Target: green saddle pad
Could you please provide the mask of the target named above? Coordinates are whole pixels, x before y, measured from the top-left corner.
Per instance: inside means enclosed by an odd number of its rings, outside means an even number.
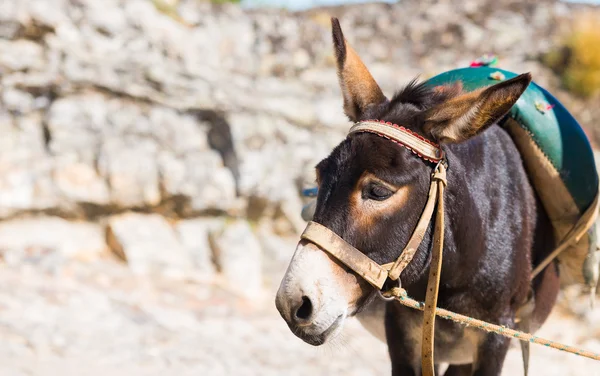
[[[581,212],[585,211],[592,203],[598,191],[598,180],[593,153],[587,137],[579,124],[563,105],[551,94],[532,81],[528,88],[510,112],[509,116],[525,129],[550,162],[559,173],[561,178]],[[459,81],[463,82],[465,90],[470,91],[500,82],[489,77],[496,72],[500,72],[508,79],[516,77],[516,73],[490,67],[476,67],[457,69],[443,73],[428,80],[429,84],[437,86]],[[536,108],[536,103],[552,107],[543,112]]]

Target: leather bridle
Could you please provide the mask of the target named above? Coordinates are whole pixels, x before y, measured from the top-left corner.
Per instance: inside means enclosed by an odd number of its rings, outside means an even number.
[[[434,345],[435,311],[438,295],[441,270],[444,235],[444,191],[447,184],[446,174],[447,162],[443,151],[440,146],[405,128],[392,123],[375,120],[370,120],[357,123],[350,129],[349,134],[366,132],[375,134],[390,140],[406,148],[424,160],[434,164],[428,197],[425,207],[410,239],[398,258],[393,262],[381,265],[374,261],[344,240],[337,234],[321,224],[310,221],[300,238],[313,243],[336,258],[380,291],[387,279],[400,282],[400,275],[412,260],[423,239],[432,219],[437,203],[437,211],[433,236],[432,256],[424,310],[422,352],[422,374],[426,376],[434,376],[433,349]]]

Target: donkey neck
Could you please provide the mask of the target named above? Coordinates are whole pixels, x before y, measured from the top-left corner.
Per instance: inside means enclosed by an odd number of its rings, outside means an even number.
[[[506,192],[512,192],[511,182],[523,180],[524,172],[520,156],[511,138],[501,127],[494,125],[480,135],[466,142],[443,146],[449,164],[448,173],[448,185],[446,191],[444,263],[442,270],[461,270],[461,273],[452,274],[442,272],[442,286],[453,288],[469,283],[486,248],[488,239],[486,229],[499,213],[501,205],[496,205],[499,201],[506,200]],[[401,276],[402,282],[412,296],[418,299],[424,297],[431,256],[432,237],[434,223],[432,222],[414,259]]]

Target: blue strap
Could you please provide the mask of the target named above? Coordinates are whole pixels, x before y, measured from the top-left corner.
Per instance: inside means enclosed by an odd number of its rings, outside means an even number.
[[[316,197],[318,193],[318,188],[316,187],[314,187],[312,188],[303,189],[302,192],[302,196],[307,197]]]

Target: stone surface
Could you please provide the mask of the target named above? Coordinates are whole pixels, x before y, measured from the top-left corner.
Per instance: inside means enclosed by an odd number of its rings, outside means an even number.
[[[25,40],[9,41],[0,39],[0,67],[1,67],[9,71],[22,71],[27,69],[38,70],[43,68],[44,58],[44,48],[32,41]]]
[[[341,18],[347,38],[361,55],[388,96],[416,74],[424,77],[465,64],[484,52],[497,52],[508,69],[530,71],[568,104],[583,125],[592,129],[598,116],[596,107],[563,93],[551,72],[538,63],[537,56],[547,50],[575,13],[572,6],[549,1],[534,7],[510,1],[484,1],[461,7],[452,2],[403,0],[402,4],[371,4],[297,13],[270,11],[242,12],[237,6],[182,0],[174,7],[142,0],[84,1],[74,4],[61,0],[25,0],[17,2],[3,1],[0,23],[0,70],[2,77],[0,92],[0,129],[3,135],[0,146],[0,218],[38,210],[56,210],[68,216],[81,216],[82,208],[91,203],[106,212],[159,206],[176,200],[180,215],[191,216],[214,211],[237,214],[245,201],[258,197],[277,207],[297,200],[299,179],[306,165],[315,165],[345,134],[349,125],[342,111],[330,43],[329,16],[334,15]],[[230,124],[236,163],[211,146],[207,136],[210,128],[220,126],[208,113],[218,113]]]
[[[179,240],[176,233],[171,224],[158,214],[147,214],[128,213],[112,217],[108,220],[108,241],[111,248],[118,256],[125,260],[133,272],[139,274],[162,274],[177,277],[184,277],[188,275],[192,266],[191,256]]]
[[[260,296],[263,291],[262,262],[262,249],[248,222],[241,220],[237,220],[225,224],[224,228],[220,231],[213,234],[212,239],[214,246],[216,264],[223,275],[231,290],[235,293],[248,298],[255,298]]]
[[[103,226],[87,222],[73,222],[55,217],[36,217],[38,218],[18,219],[0,222],[0,250],[7,252],[27,252],[31,250],[39,249],[49,252],[55,252],[66,258],[91,260],[100,257],[107,249]]]
[[[108,177],[108,183],[111,193],[111,199],[117,206],[126,208],[135,207],[156,206],[161,200],[159,184],[159,172],[155,161],[157,150],[157,144],[150,140],[142,140],[115,138],[109,140],[103,145],[99,160],[99,169],[103,175]]]
[[[65,200],[80,203],[91,203],[97,205],[108,205],[110,201],[110,195],[107,183],[98,174],[92,165],[81,163],[65,163],[64,165],[58,166],[54,169],[53,176],[54,181],[58,189]]]
[[[348,320],[341,337],[333,343],[316,348],[301,341],[293,335],[274,307],[273,300],[276,286],[268,290],[268,299],[253,302],[252,306],[221,289],[155,276],[135,275],[125,266],[114,261],[90,263],[66,262],[54,273],[46,273],[43,263],[24,259],[21,264],[0,263],[0,359],[2,363],[1,375],[112,375],[119,376],[142,375],[199,375],[224,376],[238,373],[246,376],[315,375],[385,375],[391,373],[386,346],[367,333],[354,319]],[[599,321],[597,315],[586,321],[567,309],[557,308],[550,319],[538,334],[543,337],[598,351],[600,344]],[[600,375],[594,361],[532,344],[531,374],[555,376],[584,374],[592,376]],[[509,352],[503,375],[507,376],[523,374],[519,347],[514,342]],[[280,265],[275,273],[281,276],[286,265]],[[50,253],[41,258],[51,258]]]
[[[176,231],[182,245],[190,255],[195,268],[193,272],[195,278],[207,281],[214,277],[215,271],[213,251],[209,240],[210,234],[220,231],[224,224],[224,220],[219,218],[205,217],[179,221],[176,225]]]
[[[189,202],[185,210],[190,213],[202,212],[212,208],[225,211],[235,205],[236,195],[235,181],[231,171],[223,166],[222,160],[218,153],[209,150],[204,152],[189,153],[181,158],[176,157],[170,153],[163,153],[159,158],[159,166],[165,191],[168,195],[184,197]]]

